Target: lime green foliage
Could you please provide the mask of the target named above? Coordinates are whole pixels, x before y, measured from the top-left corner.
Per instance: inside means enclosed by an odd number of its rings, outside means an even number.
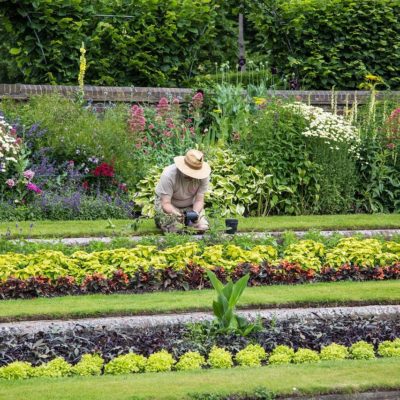
[[[350,354],[350,357],[354,359],[371,359],[375,358],[375,354],[373,345],[368,343],[364,341],[360,341],[355,343],[351,346],[349,350]]]
[[[266,353],[263,347],[259,345],[250,344],[245,348],[236,354],[235,359],[238,364],[242,366],[250,366],[248,367],[260,366],[262,361],[266,359]]]
[[[290,355],[283,353],[279,353],[275,354],[272,354],[269,358],[268,360],[269,364],[274,365],[278,365],[289,364],[292,362],[292,358]]]
[[[31,377],[32,375],[33,368],[31,364],[27,362],[16,361],[11,363],[6,366],[0,368],[0,378],[8,380],[17,379],[25,379]]]
[[[378,354],[383,357],[400,357],[400,338],[398,338],[392,341],[385,341],[379,344],[378,349]]]
[[[306,269],[312,269],[318,271],[321,267],[321,261],[325,253],[325,249],[323,244],[312,240],[302,240],[298,242],[290,245],[286,249],[284,253],[284,259],[290,262],[294,263],[298,263]]]
[[[82,356],[81,360],[74,366],[72,367],[71,372],[76,375],[85,376],[96,375],[100,375],[104,362],[103,358],[97,354],[90,355],[92,354],[87,354]]]
[[[139,355],[132,353],[119,356],[113,359],[105,365],[104,372],[106,374],[110,374],[114,375],[123,374],[143,372],[147,361],[145,357],[141,355]]]
[[[37,377],[61,377],[70,375],[72,368],[70,364],[61,357],[58,357],[46,363],[39,366],[40,367],[33,368],[32,372],[32,376]]]
[[[330,89],[334,87],[341,89],[356,89],[368,71],[380,75],[393,89],[399,86],[399,79],[395,68],[399,64],[400,56],[395,43],[400,42],[400,35],[397,29],[399,25],[400,6],[397,0],[356,1],[320,0],[273,1],[247,2],[248,19],[257,33],[255,43],[269,49],[271,57],[270,62],[290,79],[293,72],[299,77],[301,86],[311,89]],[[370,56],[379,53],[379,57]],[[338,31],[341,35],[338,41]]]
[[[180,371],[189,370],[197,370],[202,368],[202,367],[205,363],[205,359],[200,353],[196,352],[189,351],[181,356],[179,360],[175,365],[175,369]]]
[[[293,357],[293,363],[298,364],[303,363],[307,363],[318,362],[320,359],[319,354],[315,351],[308,349],[298,349],[295,353]]]
[[[233,366],[232,355],[230,352],[222,348],[217,348],[219,347],[214,346],[211,350],[208,356],[208,365],[212,368],[230,368]]]
[[[145,372],[160,372],[171,371],[172,367],[175,362],[172,355],[164,350],[151,354],[148,358],[145,367]]]
[[[348,349],[345,346],[336,344],[337,343],[333,343],[329,345],[322,348],[320,354],[320,359],[325,361],[328,360],[342,360],[348,357],[349,355]]]

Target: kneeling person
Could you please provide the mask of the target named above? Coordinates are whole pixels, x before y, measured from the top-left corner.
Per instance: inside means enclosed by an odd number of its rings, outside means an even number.
[[[156,214],[155,219],[157,226],[165,232],[177,232],[181,229],[185,221],[185,212],[193,211],[198,214],[193,216],[192,221],[187,225],[200,232],[206,231],[209,227],[208,221],[206,220],[204,212],[204,196],[207,191],[211,169],[209,165],[203,160],[204,156],[203,153],[197,150],[189,150],[185,156],[179,156],[174,158],[174,164],[165,168],[156,187],[156,193],[155,204]]]

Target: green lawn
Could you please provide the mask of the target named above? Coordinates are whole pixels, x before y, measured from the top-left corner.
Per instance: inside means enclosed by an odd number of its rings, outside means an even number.
[[[159,292],[143,294],[129,294],[70,296],[54,298],[42,298],[23,300],[6,300],[0,301],[0,321],[47,318],[45,319],[115,315],[134,315],[179,312],[201,310],[211,310],[212,301],[215,297],[215,292],[211,290],[194,291]],[[257,287],[251,287],[246,289],[238,305],[243,308],[265,308],[303,306],[374,304],[400,304],[400,280],[395,281],[346,282],[307,284],[301,285],[284,285]]]
[[[235,368],[227,370],[208,370],[185,372],[153,373],[134,375],[62,378],[41,378],[17,381],[6,381],[0,383],[0,398],[10,400],[28,399],[33,400],[75,400],[79,399],[90,400],[103,400],[176,399],[188,399],[187,394],[204,393],[232,394],[245,391],[249,393],[260,387],[265,387],[277,394],[284,395],[301,393],[306,394],[316,394],[338,392],[357,392],[376,389],[393,389],[400,388],[400,359],[361,360],[352,360],[303,365],[271,366],[256,368]]]
[[[258,231],[272,231],[322,229],[338,230],[343,229],[367,229],[400,228],[400,214],[376,214],[372,215],[359,214],[355,215],[331,215],[309,216],[276,216],[261,218],[239,218],[239,231],[245,232]],[[0,222],[0,235],[10,237],[80,237],[103,236],[120,236],[134,234],[153,234],[158,232],[152,220],[143,220],[137,232],[132,229],[132,220],[112,220],[113,228],[105,219],[95,221],[70,221]]]

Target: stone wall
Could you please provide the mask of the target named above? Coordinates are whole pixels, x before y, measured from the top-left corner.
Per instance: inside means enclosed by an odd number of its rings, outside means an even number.
[[[193,89],[175,88],[152,88],[130,87],[112,87],[84,86],[85,99],[90,99],[94,102],[102,102],[109,101],[113,102],[148,103],[156,103],[162,97],[176,97],[183,102],[188,101],[195,91]],[[0,84],[0,98],[10,98],[18,100],[28,100],[31,96],[58,92],[66,96],[72,97],[79,90],[78,86],[33,85],[22,84]],[[308,91],[270,90],[267,95],[273,95],[284,98],[295,98],[314,105],[326,107],[331,105],[331,101],[332,91],[318,90]],[[369,95],[369,91],[335,91],[338,108],[343,108],[347,103],[352,104],[356,95],[359,104],[364,104],[367,100]],[[396,92],[390,92],[390,96],[400,98],[400,91]]]

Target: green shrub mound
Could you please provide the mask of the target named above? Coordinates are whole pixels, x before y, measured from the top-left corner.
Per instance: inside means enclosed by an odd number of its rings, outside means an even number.
[[[385,341],[379,344],[378,349],[378,354],[382,357],[400,357],[400,340],[399,338],[392,341]]]
[[[298,349],[295,353],[293,357],[293,363],[297,364],[304,363],[308,363],[319,362],[320,358],[317,352],[313,350],[307,349]]]
[[[375,358],[375,354],[373,345],[368,343],[364,341],[358,341],[351,346],[349,350],[351,358],[356,359],[371,359]]]
[[[113,359],[105,365],[104,369],[104,373],[113,375],[133,373],[143,372],[145,368],[147,360],[144,356],[132,353],[127,354],[119,356]]]
[[[71,372],[76,375],[82,376],[101,375],[102,369],[104,362],[103,358],[99,355],[95,354],[91,355],[92,354],[87,354],[82,356],[81,360],[74,366],[72,367]]]
[[[72,366],[66,361],[62,357],[58,357],[44,364],[43,364],[38,367],[32,369],[32,373],[31,376],[38,377],[50,377],[50,378],[67,376],[71,374],[72,370]]]
[[[250,344],[245,349],[241,350],[236,354],[235,359],[238,365],[251,367],[260,366],[262,361],[264,361],[266,357],[266,353],[263,347],[259,345]]]
[[[197,370],[203,368],[201,367],[205,365],[205,359],[199,352],[195,352],[189,351],[181,356],[179,360],[175,365],[175,369],[179,371],[192,370]]]
[[[322,348],[320,352],[320,359],[324,361],[329,360],[342,360],[348,358],[349,354],[348,350],[345,346],[336,344],[337,343],[333,343],[329,345]]]
[[[25,379],[31,377],[33,373],[33,368],[31,364],[27,362],[15,361],[5,366],[0,368],[0,378],[7,380],[20,379]]]
[[[165,350],[161,350],[161,351],[151,354],[148,358],[146,362],[145,368],[145,372],[162,372],[171,371],[172,367],[175,362],[172,355]]]
[[[222,348],[217,348],[219,347],[214,346],[211,350],[208,357],[208,365],[212,368],[220,369],[221,368],[231,368],[233,365],[232,354],[228,351]]]

